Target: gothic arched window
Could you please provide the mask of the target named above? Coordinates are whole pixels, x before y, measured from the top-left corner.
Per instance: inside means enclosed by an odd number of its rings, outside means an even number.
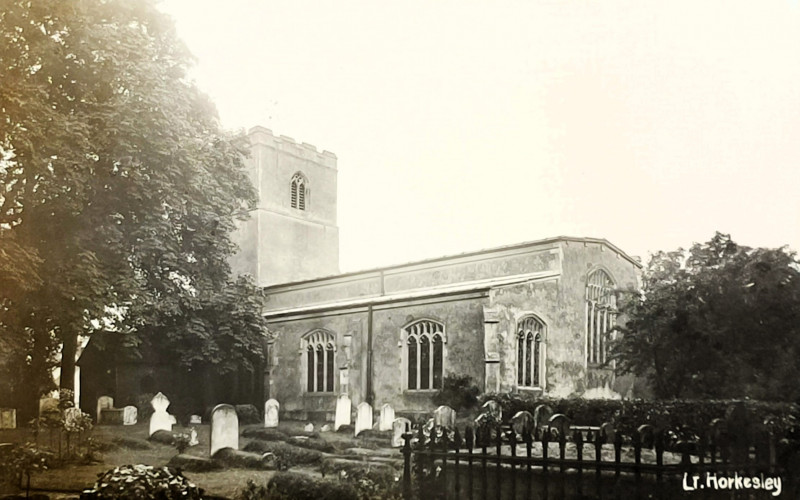
[[[334,392],[334,367],[335,337],[333,333],[323,330],[316,330],[307,334],[303,340],[303,347],[305,359],[306,385],[307,392]]]
[[[442,387],[444,350],[443,345],[446,340],[443,324],[430,320],[420,320],[404,328],[407,353],[407,389],[414,390],[441,389]]]
[[[294,174],[291,180],[291,188],[290,201],[291,207],[301,210],[306,210],[306,194],[308,182],[300,172]]]
[[[543,344],[545,336],[545,326],[540,320],[533,316],[527,316],[518,322],[517,327],[517,385],[524,387],[540,387],[544,385],[542,381],[543,361]]]
[[[616,305],[616,297],[614,293],[615,285],[610,276],[601,268],[588,275],[586,291],[586,321],[587,343],[587,363],[592,364],[601,364],[606,362],[608,350],[609,335],[615,324],[617,312]]]

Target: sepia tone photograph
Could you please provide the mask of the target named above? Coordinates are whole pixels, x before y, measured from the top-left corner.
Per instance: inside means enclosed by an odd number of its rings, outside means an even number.
[[[800,11],[799,0],[674,0],[386,1],[344,0],[0,0],[0,500],[222,500],[734,499],[800,498]]]

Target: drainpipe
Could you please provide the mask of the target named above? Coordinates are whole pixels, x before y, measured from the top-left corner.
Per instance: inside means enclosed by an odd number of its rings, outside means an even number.
[[[374,407],[373,367],[373,309],[371,304],[368,308],[367,342],[366,376],[366,402]]]

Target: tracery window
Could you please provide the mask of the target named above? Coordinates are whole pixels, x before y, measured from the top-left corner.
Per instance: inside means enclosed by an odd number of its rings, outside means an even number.
[[[291,193],[290,197],[291,207],[301,210],[306,210],[306,191],[308,182],[300,172],[294,174],[291,180]]]
[[[528,316],[519,321],[517,325],[517,385],[525,387],[542,387],[543,355],[543,347],[545,327],[543,323],[537,318],[533,316]]]
[[[446,340],[443,324],[430,320],[420,320],[410,325],[405,328],[407,355],[407,388],[411,390],[441,389],[442,385],[444,352],[443,345]]]
[[[304,352],[306,359],[306,388],[307,392],[334,392],[334,366],[335,338],[333,333],[323,330],[315,330],[306,335],[303,341],[304,345]]]
[[[608,342],[611,330],[615,327],[617,311],[613,280],[605,271],[598,269],[588,276],[586,291],[586,321],[587,343],[587,361],[591,364],[601,364],[606,362],[608,351]]]

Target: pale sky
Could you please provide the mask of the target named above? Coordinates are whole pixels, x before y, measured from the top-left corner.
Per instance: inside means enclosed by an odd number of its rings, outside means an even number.
[[[633,256],[709,240],[717,229],[745,245],[800,248],[800,7],[797,0],[755,1],[652,1],[648,0],[484,1],[228,0],[224,1],[164,0],[161,7],[175,18],[180,34],[198,60],[192,75],[216,103],[224,126],[235,130],[260,125],[338,155],[340,256],[342,272],[563,235],[606,238]]]

